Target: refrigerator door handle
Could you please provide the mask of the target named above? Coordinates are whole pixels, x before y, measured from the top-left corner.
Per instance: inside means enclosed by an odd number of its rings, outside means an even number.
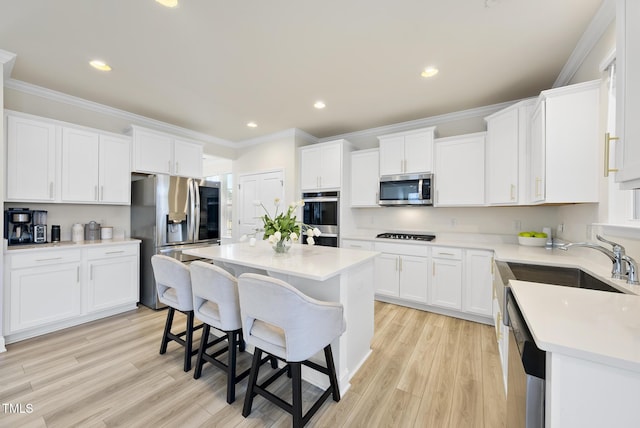
[[[195,201],[194,182],[190,177],[187,182],[189,195],[188,197],[189,201],[188,218],[188,241],[193,242],[195,241],[195,211],[196,213],[195,205]]]
[[[193,180],[193,190],[195,202],[194,207],[193,213],[194,223],[194,232],[193,236],[194,238],[194,242],[200,241],[200,237],[198,235],[200,227],[201,217],[201,204],[200,195],[199,184],[197,180]]]

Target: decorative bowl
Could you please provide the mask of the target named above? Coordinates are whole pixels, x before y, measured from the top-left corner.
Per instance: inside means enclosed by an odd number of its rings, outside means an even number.
[[[541,247],[546,245],[547,238],[525,237],[518,236],[518,241],[520,245],[525,246]]]

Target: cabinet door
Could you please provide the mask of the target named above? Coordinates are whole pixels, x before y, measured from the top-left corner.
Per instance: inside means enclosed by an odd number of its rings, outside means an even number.
[[[492,271],[493,261],[493,252],[474,250],[466,250],[465,259],[465,276],[464,287],[463,310],[467,312],[485,316],[492,316],[492,289],[493,275]]]
[[[459,260],[455,260],[432,258],[431,305],[459,310],[461,309],[462,291],[462,262]]]
[[[519,116],[519,109],[513,109],[487,119],[486,163],[487,167],[487,200],[488,204],[505,205],[518,203],[518,169]]]
[[[378,206],[379,178],[379,150],[369,151],[368,150],[363,153],[355,152],[351,153],[351,207],[367,207]]]
[[[301,162],[301,168],[300,172],[301,182],[301,190],[314,190],[320,188],[321,162],[321,148],[317,147],[311,147],[309,148],[304,148],[300,150]]]
[[[320,188],[324,189],[333,188],[341,188],[342,166],[342,144],[330,144],[332,145],[323,146],[320,154],[321,158],[320,183]]]
[[[197,143],[189,142],[175,139],[174,142],[174,174],[181,176],[195,178],[202,178],[202,161],[203,149],[201,145]]]
[[[62,182],[61,201],[66,202],[97,202],[99,198],[99,134],[78,129],[63,127],[62,132]]]
[[[172,156],[173,152],[173,140],[171,136],[161,134],[147,131],[143,129],[135,128],[133,135],[133,151],[134,155],[133,162],[133,170],[137,172],[141,172],[173,174]]]
[[[545,105],[545,101],[539,103],[532,114],[531,122],[530,155],[531,162],[530,175],[530,202],[539,202],[544,201],[545,197]]]
[[[34,327],[43,326],[49,323],[74,317],[81,314],[81,297],[80,264],[76,263],[62,264],[13,270],[10,275],[10,323],[9,330],[13,332]]]
[[[619,0],[617,4],[616,19],[616,114],[616,132],[620,138],[616,145],[616,165],[619,170],[616,174],[616,181],[620,182],[623,189],[640,188],[640,124],[638,120],[640,113],[640,28],[637,24],[640,20],[640,2],[632,0]]]
[[[100,188],[99,195],[99,199],[101,203],[106,203],[130,205],[131,174],[130,153],[130,139],[102,135],[100,136],[99,177]]]
[[[398,273],[399,265],[399,256],[392,254],[386,254],[384,253],[377,256],[374,263],[375,269],[375,290],[376,294],[398,297],[399,295],[399,277]]]
[[[379,150],[380,158],[380,166],[379,170],[381,176],[385,175],[402,174],[404,170],[404,161],[405,157],[404,152],[404,143],[405,139],[402,135],[397,137],[380,138]]]
[[[52,201],[56,199],[56,127],[52,124],[29,119],[12,116],[8,116],[7,125],[7,171],[6,196],[8,201]]]
[[[435,206],[465,206],[484,205],[485,201],[484,190],[484,133],[458,137],[443,139],[435,143],[436,170],[434,180],[436,192]]]
[[[427,304],[428,278],[428,259],[424,257],[407,256],[399,256],[399,263],[400,281],[399,292],[401,298]]]
[[[120,305],[137,302],[138,300],[138,257],[121,257],[109,259],[88,261],[87,311],[92,312],[111,308]]]
[[[433,172],[433,132],[426,132],[418,134],[408,135],[404,137],[404,149],[405,169],[404,173],[416,173]]]

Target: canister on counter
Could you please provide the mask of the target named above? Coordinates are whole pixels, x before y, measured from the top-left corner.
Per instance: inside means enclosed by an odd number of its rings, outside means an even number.
[[[113,237],[113,227],[106,226],[102,226],[104,227],[101,227],[101,240],[111,240]]]
[[[84,227],[81,223],[77,223],[72,225],[72,242],[76,243],[84,241]]]
[[[61,233],[60,225],[52,225],[51,230],[51,241],[54,242],[59,242],[60,240],[60,231]]]

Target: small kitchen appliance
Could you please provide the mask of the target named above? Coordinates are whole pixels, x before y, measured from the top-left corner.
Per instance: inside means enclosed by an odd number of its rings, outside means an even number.
[[[31,228],[32,213],[31,210],[24,208],[10,208],[5,211],[5,236],[8,240],[8,245],[16,245],[33,243],[33,238]]]
[[[385,175],[380,177],[379,184],[379,205],[384,206],[427,206],[433,204],[432,196],[433,182],[433,174],[429,173],[419,174]]]
[[[85,241],[89,241],[100,240],[100,233],[101,227],[100,223],[93,221],[88,222],[90,223],[85,224],[84,231],[84,237]]]
[[[35,210],[32,212],[33,228],[33,243],[47,243],[47,211],[43,210]]]

